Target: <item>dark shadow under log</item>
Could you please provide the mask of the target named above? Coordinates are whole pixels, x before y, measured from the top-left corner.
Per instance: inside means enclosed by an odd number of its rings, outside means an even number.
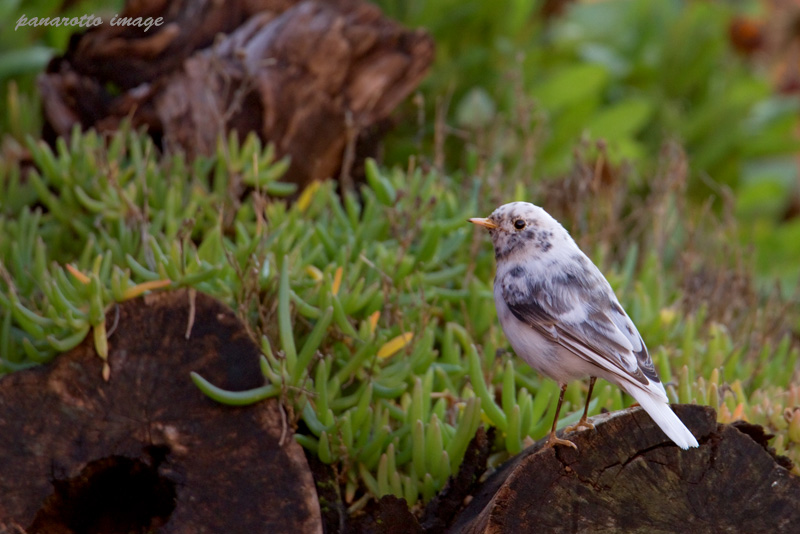
[[[116,331],[109,338],[111,375],[109,383],[101,378],[102,361],[95,355],[91,335],[76,349],[43,366],[5,376],[0,381],[0,532],[62,534],[77,532],[242,533],[288,533],[323,532],[314,483],[301,447],[293,440],[276,399],[241,408],[221,406],[200,393],[189,377],[195,370],[220,387],[237,391],[264,385],[258,362],[260,353],[230,309],[207,296],[196,294],[190,338],[185,337],[190,315],[190,295],[187,290],[155,295],[120,305]],[[114,309],[106,320],[109,327],[116,321]]]

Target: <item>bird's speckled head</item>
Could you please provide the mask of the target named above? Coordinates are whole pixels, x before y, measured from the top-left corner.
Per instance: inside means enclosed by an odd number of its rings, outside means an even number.
[[[489,231],[494,247],[497,260],[505,260],[520,255],[536,257],[542,257],[550,252],[555,242],[564,240],[572,242],[571,238],[561,224],[540,207],[526,202],[513,202],[499,207],[487,218],[483,219],[477,218],[469,219],[469,222],[486,227]]]

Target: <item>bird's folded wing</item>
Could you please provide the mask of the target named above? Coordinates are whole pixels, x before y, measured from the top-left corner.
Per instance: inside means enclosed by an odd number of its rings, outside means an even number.
[[[527,281],[526,291],[520,291],[518,286],[512,290],[503,286],[503,297],[515,317],[575,354],[628,381],[646,386],[652,381],[659,382],[658,375],[641,337],[630,319],[618,303],[604,278],[592,284],[574,284],[574,279],[567,277],[550,277],[547,284]]]

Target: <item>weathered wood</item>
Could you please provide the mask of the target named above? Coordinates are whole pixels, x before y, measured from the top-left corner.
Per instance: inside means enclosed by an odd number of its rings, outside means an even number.
[[[260,12],[281,13],[295,4],[297,0],[227,0],[223,2],[212,0],[138,0],[127,1],[117,19],[125,18],[162,19],[162,24],[147,28],[142,26],[114,24],[108,19],[101,25],[81,34],[75,35],[63,57],[56,59],[56,64],[67,63],[78,73],[84,76],[105,81],[125,90],[153,81],[180,68],[184,60],[199,50],[209,47],[218,35],[232,33],[249,18]]]
[[[743,427],[744,432],[731,425],[717,425],[712,408],[677,404],[674,410],[698,438],[700,448],[683,451],[669,441],[642,409],[634,408],[593,418],[596,429],[569,435],[580,450],[561,447],[541,450],[541,443],[526,450],[495,472],[455,520],[448,532],[452,534],[530,532],[557,533],[596,532],[657,533],[722,533],[794,532],[800,523],[800,480],[786,469],[786,458],[777,458],[752,436],[752,428]]]
[[[224,389],[243,390],[263,385],[258,361],[260,352],[230,309],[207,296],[196,294],[190,338],[185,337],[190,315],[190,298],[187,290],[155,295],[120,305],[118,321],[114,309],[107,316],[107,325],[118,324],[109,339],[111,374],[109,383],[101,378],[102,363],[93,350],[90,336],[81,346],[43,366],[5,376],[0,381],[0,532],[57,533],[82,532],[236,533],[323,532],[315,488],[301,447],[293,440],[275,399],[242,408],[225,407],[210,400],[191,383],[189,372],[196,371]]]
[[[130,117],[135,127],[143,126],[167,150],[183,150],[190,156],[214,153],[219,134],[235,131],[242,137],[252,131],[276,145],[278,155],[293,158],[285,179],[302,186],[314,180],[337,177],[342,167],[348,172],[370,146],[373,153],[393,109],[417,87],[433,61],[433,40],[422,30],[410,31],[383,16],[375,5],[359,0],[272,0],[227,2],[142,0],[128,3],[124,15],[164,17],[165,23],[146,32],[141,28],[122,28],[105,23],[73,39],[64,57],[54,59],[37,83],[43,96],[46,137],[68,136],[74,124],[114,131],[123,119]],[[120,89],[119,95],[108,91],[109,85]]]

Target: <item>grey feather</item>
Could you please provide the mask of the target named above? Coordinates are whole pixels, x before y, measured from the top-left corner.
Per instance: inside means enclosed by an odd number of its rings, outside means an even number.
[[[620,371],[620,376],[634,379],[645,386],[650,380],[660,380],[644,343],[636,328],[617,302],[609,285],[596,269],[588,268],[582,277],[576,278],[569,273],[554,275],[542,280],[524,279],[524,289],[517,284],[503,284],[503,298],[515,317],[548,338],[579,356],[590,361],[598,355]],[[587,312],[584,320],[573,321],[568,318],[575,316],[582,317],[584,313],[575,313],[575,306],[582,306]],[[621,316],[617,309],[623,311]]]

